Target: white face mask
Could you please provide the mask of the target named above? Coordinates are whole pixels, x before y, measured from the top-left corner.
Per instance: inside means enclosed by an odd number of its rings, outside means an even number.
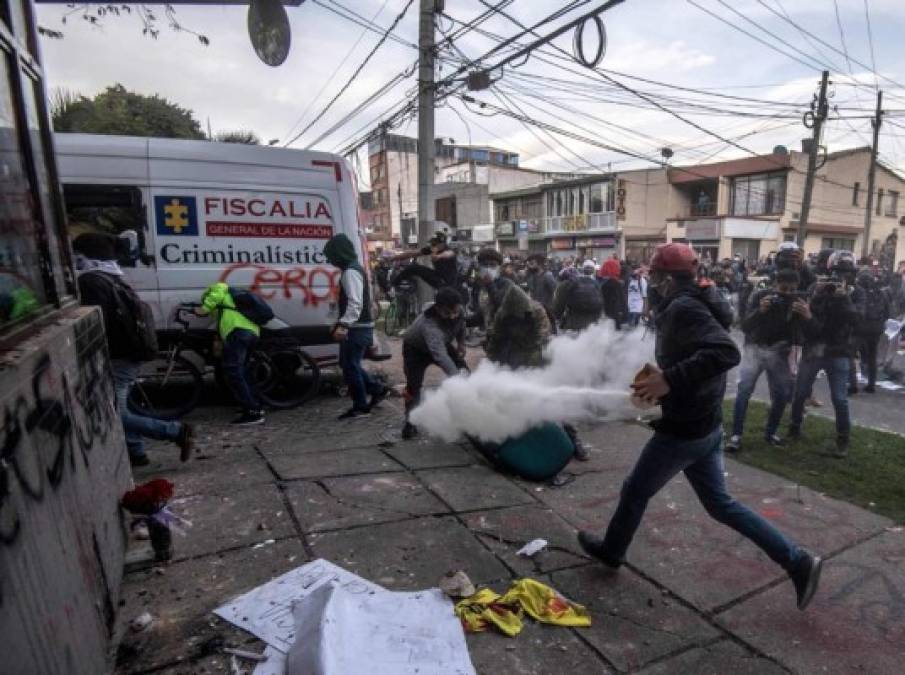
[[[499,276],[500,268],[496,266],[480,266],[480,273],[481,277],[490,281],[496,280]]]

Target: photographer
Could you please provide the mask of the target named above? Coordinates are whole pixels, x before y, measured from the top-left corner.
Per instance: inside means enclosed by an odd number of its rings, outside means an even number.
[[[796,385],[789,430],[789,438],[800,438],[804,406],[820,369],[826,372],[835,414],[837,436],[834,455],[841,458],[847,456],[850,428],[848,397],[849,368],[853,354],[853,336],[860,318],[860,313],[852,299],[852,281],[855,270],[854,258],[850,252],[838,251],[829,258],[828,264],[832,277],[819,280],[811,292],[810,307],[812,318],[804,322],[805,343]]]
[[[742,329],[745,334],[745,343],[734,410],[732,434],[725,447],[727,453],[740,451],[745,418],[749,401],[761,373],[766,372],[770,392],[771,404],[765,430],[765,440],[769,445],[782,446],[783,442],[777,432],[784,410],[792,395],[793,378],[789,363],[790,348],[794,344],[800,344],[803,332],[802,323],[811,319],[811,312],[807,302],[797,290],[800,281],[798,273],[794,269],[784,268],[777,272],[773,288],[757,291],[750,299],[750,309],[742,319]]]

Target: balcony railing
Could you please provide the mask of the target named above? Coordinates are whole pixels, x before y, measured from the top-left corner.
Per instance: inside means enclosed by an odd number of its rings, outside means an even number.
[[[716,202],[709,202],[707,203],[696,203],[691,205],[690,212],[690,217],[697,217],[716,216]]]
[[[554,216],[545,218],[545,230],[547,234],[565,234],[589,232],[616,232],[616,212],[605,212],[603,213],[580,214],[568,216]]]

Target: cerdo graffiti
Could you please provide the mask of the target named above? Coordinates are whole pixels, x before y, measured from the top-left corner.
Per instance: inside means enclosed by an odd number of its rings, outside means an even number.
[[[237,273],[244,270],[251,270],[253,274],[248,290],[267,300],[275,299],[278,293],[286,300],[299,296],[304,305],[318,306],[318,303],[335,301],[338,290],[337,283],[342,270],[330,267],[297,267],[285,269],[279,269],[263,265],[242,263],[226,267],[220,277],[219,281],[228,283],[230,278]]]
[[[91,449],[106,440],[115,418],[112,381],[107,369],[102,327],[98,318],[76,323],[73,330],[78,366],[73,377],[47,353],[39,355],[31,372],[29,385],[5,402],[1,413],[3,422],[0,434],[0,545],[11,545],[21,535],[22,523],[18,509],[24,501],[14,498],[14,488],[32,502],[43,502],[48,486],[53,490],[58,489],[67,474],[67,463],[72,473],[77,469],[77,458],[88,468]]]

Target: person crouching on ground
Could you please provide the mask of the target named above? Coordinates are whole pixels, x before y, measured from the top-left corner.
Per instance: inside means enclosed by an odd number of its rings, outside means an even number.
[[[338,304],[340,317],[332,332],[332,337],[340,346],[340,364],[352,401],[352,407],[337,418],[344,420],[368,417],[372,408],[379,404],[387,395],[388,388],[371,376],[362,366],[362,359],[373,341],[374,320],[372,316],[370,289],[367,276],[360,264],[352,241],[344,234],[340,233],[332,237],[324,246],[324,254],[328,262],[342,271],[340,279]]]
[[[409,422],[409,414],[419,403],[426,369],[433,364],[442,369],[447,376],[453,376],[465,368],[465,320],[461,297],[454,289],[446,287],[439,290],[434,303],[422,312],[403,335],[403,367],[406,380],[405,399],[405,423],[402,430],[402,439],[412,439],[417,433],[417,428]]]
[[[790,575],[796,591],[798,609],[805,609],[816,591],[823,561],[793,543],[764,518],[739,503],[726,491],[722,445],[722,408],[727,372],[741,361],[739,351],[729,333],[725,312],[715,311],[702,289],[694,284],[698,263],[694,250],[683,244],[673,243],[659,246],[652,260],[650,283],[662,299],[656,315],[656,367],[650,367],[648,375],[632,385],[636,395],[650,403],[660,403],[663,415],[651,425],[656,429],[623,485],[618,505],[603,538],[585,530],[578,533],[579,543],[586,552],[614,570],[621,566],[649,502],[674,476],[683,471],[709,515],[751,540]]]

